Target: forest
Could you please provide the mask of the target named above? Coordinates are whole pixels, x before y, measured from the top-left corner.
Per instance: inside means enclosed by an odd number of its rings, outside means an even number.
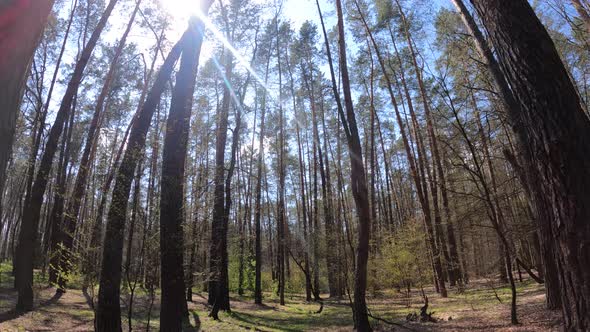
[[[151,331],[590,331],[590,0],[4,0],[0,2],[0,331]]]

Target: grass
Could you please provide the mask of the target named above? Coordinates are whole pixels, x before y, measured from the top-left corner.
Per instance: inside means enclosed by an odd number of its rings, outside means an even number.
[[[302,294],[286,293],[286,306],[279,305],[276,295],[272,292],[264,293],[264,306],[253,305],[253,298],[249,292],[244,296],[231,293],[232,312],[220,312],[220,321],[215,321],[208,316],[210,309],[206,302],[207,294],[195,289],[192,302],[189,306],[190,316],[186,326],[187,331],[282,331],[290,332],[307,331],[350,331],[353,324],[352,313],[348,300],[325,300],[322,313],[317,313],[320,304],[305,302]],[[492,283],[482,279],[471,283],[468,288],[461,292],[454,288],[450,289],[448,298],[440,298],[431,288],[425,289],[429,299],[429,311],[434,311],[439,323],[407,323],[404,318],[410,313],[418,312],[423,303],[420,291],[412,290],[409,308],[404,294],[390,289],[380,290],[378,296],[368,298],[367,302],[372,315],[400,323],[418,330],[436,331],[441,330],[488,330],[509,328],[508,313],[511,295],[510,287],[506,285],[492,287]],[[8,315],[16,302],[16,292],[11,289],[13,278],[11,274],[12,266],[4,262],[0,266],[0,319],[0,331],[40,330],[63,330],[92,331],[94,313],[76,285],[61,297],[53,301],[55,289],[49,287],[37,270],[35,275],[37,308],[34,312],[14,317]],[[519,313],[525,316],[522,320],[536,331],[546,331],[560,323],[555,315],[542,309],[543,288],[529,279],[517,284]],[[144,331],[147,325],[149,301],[147,293],[138,286],[134,303],[133,326],[135,331]],[[158,289],[150,318],[150,330],[155,331],[159,330],[160,293]],[[127,292],[122,288],[121,299],[122,326],[127,329]],[[389,331],[392,327],[371,318],[372,327],[379,331]],[[549,317],[540,325],[536,325],[540,318]]]
[[[234,307],[230,313],[221,313],[219,322],[214,321],[208,317],[208,309],[202,305],[190,311],[200,318],[202,330],[231,331],[238,329],[247,329],[269,331],[285,331],[289,332],[306,331],[313,327],[317,329],[333,329],[352,325],[351,309],[346,305],[331,301],[327,302],[322,313],[315,313],[320,306],[316,303],[304,303],[298,296],[291,299],[286,299],[286,306],[280,306],[272,300],[263,306],[257,306],[244,302],[242,298],[231,299]]]

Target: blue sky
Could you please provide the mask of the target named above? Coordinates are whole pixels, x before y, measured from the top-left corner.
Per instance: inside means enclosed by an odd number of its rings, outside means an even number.
[[[198,8],[198,0],[158,0],[161,4],[163,9],[168,11],[172,17],[173,23],[170,30],[166,32],[166,38],[172,43],[178,40],[187,26],[189,16]],[[293,30],[297,31],[307,19],[319,26],[320,22],[315,0],[284,0],[282,13],[283,17],[291,21]],[[129,2],[123,1],[115,7],[115,11],[109,21],[110,28],[101,39],[112,44],[119,38],[128,21]],[[141,52],[150,58],[155,39],[153,35],[145,30],[138,28],[138,22],[143,19],[139,15],[128,39],[128,43],[136,43]],[[323,11],[326,28],[331,29],[336,23],[334,0],[320,0],[320,5]],[[201,64],[205,63],[212,55],[216,41],[206,39],[202,49]],[[63,87],[58,86],[52,98],[51,109],[55,109],[61,100]],[[65,63],[72,63],[75,58],[75,47],[69,48],[64,57]],[[433,9],[437,9],[442,5],[450,6],[450,0],[433,0],[431,4]],[[347,40],[349,50],[348,57],[353,58],[357,49],[352,40]],[[70,5],[67,0],[60,14],[64,17],[69,16]],[[276,0],[253,0],[272,8]],[[248,51],[238,50],[245,59],[249,59]],[[49,114],[49,121],[53,118],[53,114]],[[244,70],[243,66],[238,65],[238,69]],[[160,55],[159,64],[163,60]],[[275,91],[269,91],[272,96]],[[423,2],[426,0],[417,0]]]

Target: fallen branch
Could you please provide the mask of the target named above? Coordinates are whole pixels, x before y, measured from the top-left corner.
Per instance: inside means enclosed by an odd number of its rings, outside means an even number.
[[[408,327],[402,324],[391,321],[372,315],[370,310],[371,309],[367,308],[368,313],[367,315],[372,318],[376,320],[387,324],[397,326],[406,329],[410,331],[418,331],[410,327]]]
[[[544,280],[533,272],[530,268],[523,263],[518,257],[516,257],[516,261],[518,265],[522,267],[533,280],[540,284],[544,284]]]
[[[499,302],[499,303],[503,303],[503,302],[499,296],[496,290],[493,285],[493,283],[489,280],[487,280],[487,284],[492,290],[496,298]]]
[[[437,320],[431,316],[435,313],[434,312],[430,312],[430,313],[427,312],[429,304],[428,299],[428,298],[425,294],[423,288],[422,289],[422,293],[425,303],[420,309],[420,315],[416,314],[415,312],[411,313],[406,316],[406,321],[417,321],[419,318],[420,322],[437,322]]]
[[[310,287],[315,299],[317,299],[314,301],[320,303],[320,308],[314,313],[316,314],[320,314],[323,310],[324,304],[319,295],[319,290],[314,289],[313,284],[311,284]],[[297,260],[294,256],[291,250],[288,250],[290,255],[296,264],[302,271],[305,274],[306,278],[309,278],[309,273],[303,266],[301,262],[297,261]]]

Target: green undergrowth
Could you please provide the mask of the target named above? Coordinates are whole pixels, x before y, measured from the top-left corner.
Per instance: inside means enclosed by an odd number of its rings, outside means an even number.
[[[240,298],[238,303],[232,301],[233,307],[230,313],[220,313],[220,321],[215,321],[208,317],[208,310],[201,305],[196,309],[191,310],[192,314],[199,316],[200,328],[205,331],[224,331],[247,330],[272,331],[286,331],[290,332],[301,331],[307,331],[311,328],[319,330],[332,330],[352,325],[351,309],[348,305],[327,301],[321,313],[316,313],[320,306],[316,303],[305,303],[298,298],[287,300],[285,305],[281,306],[275,301],[268,302],[262,306],[256,306],[242,301],[247,299]]]
[[[208,316],[210,308],[206,304],[207,293],[195,289],[193,297],[195,301],[189,305],[190,316],[185,331],[285,331],[289,332],[304,331],[330,331],[349,330],[353,327],[352,311],[347,298],[338,300],[326,299],[320,313],[316,313],[320,307],[319,303],[305,301],[304,295],[296,293],[285,294],[286,305],[280,306],[275,292],[264,292],[264,306],[253,305],[253,296],[249,290],[242,296],[231,293],[232,312],[220,312],[218,322]],[[501,300],[503,305],[510,306],[511,290],[509,286],[483,279],[468,285],[462,292],[454,287],[449,289],[448,298],[442,298],[430,289],[425,289],[429,299],[429,312],[434,312],[434,317],[444,320],[461,318],[462,313],[474,310],[485,311],[499,305]],[[371,315],[406,325],[405,318],[409,313],[418,313],[424,304],[421,291],[413,288],[408,299],[407,294],[393,289],[383,289],[368,297],[367,302]],[[133,309],[133,322],[134,330],[145,330],[149,317],[151,330],[159,330],[159,308],[160,289],[155,290],[155,301],[150,315],[148,310],[150,302],[147,290],[137,285]],[[77,321],[91,324],[94,314],[91,308],[86,306],[82,297],[76,298],[78,307],[62,307],[54,304],[43,309],[48,312],[55,310],[66,310],[68,316]],[[517,283],[517,295],[542,293],[544,287],[531,280]],[[14,280],[11,274],[12,268],[11,263],[1,263],[0,268],[0,284],[8,291]],[[123,326],[127,327],[128,290],[124,281],[121,289],[122,319]],[[83,296],[80,289],[79,278],[73,278],[68,291],[76,296]],[[35,275],[36,288],[46,289],[48,283],[37,269]],[[13,307],[12,290],[0,299],[5,308]],[[384,323],[371,319],[371,325],[387,327]],[[93,296],[98,296],[98,290],[95,284]]]

